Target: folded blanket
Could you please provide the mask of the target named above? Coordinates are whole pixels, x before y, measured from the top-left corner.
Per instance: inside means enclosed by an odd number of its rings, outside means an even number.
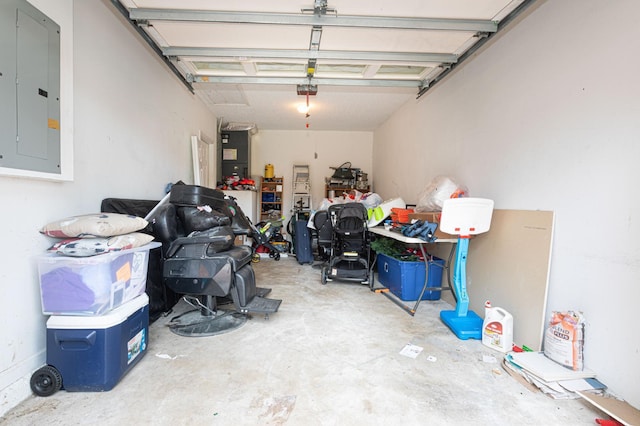
[[[46,312],[69,312],[89,310],[95,301],[95,297],[94,293],[83,281],[81,275],[77,274],[67,267],[60,267],[42,275],[41,278],[41,288],[43,304],[43,310]]]

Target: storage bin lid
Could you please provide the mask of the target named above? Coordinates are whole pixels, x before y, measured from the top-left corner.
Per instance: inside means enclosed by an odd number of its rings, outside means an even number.
[[[123,323],[127,318],[138,310],[149,304],[148,294],[144,293],[112,310],[102,315],[90,316],[82,316],[52,315],[47,321],[47,329],[105,329]]]
[[[55,264],[61,262],[72,262],[79,265],[91,265],[108,263],[121,256],[131,253],[146,251],[160,247],[162,244],[156,241],[152,241],[142,246],[123,250],[116,250],[103,253],[92,256],[80,257],[70,256],[66,256],[55,253],[47,253],[41,254],[36,257],[37,261],[46,264]]]

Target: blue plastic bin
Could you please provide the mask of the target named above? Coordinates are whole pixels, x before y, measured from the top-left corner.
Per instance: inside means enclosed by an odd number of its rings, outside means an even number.
[[[262,202],[275,202],[276,200],[276,194],[274,193],[263,193],[262,196]]]
[[[418,299],[424,284],[425,278],[425,263],[422,261],[402,261],[380,253],[377,255],[378,273],[378,279],[381,284],[389,289],[391,293],[404,301],[414,301]],[[421,300],[439,300],[441,296],[441,290],[429,290],[430,287],[441,287],[442,273],[445,262],[441,259],[434,257],[432,262],[429,263],[428,286]]]

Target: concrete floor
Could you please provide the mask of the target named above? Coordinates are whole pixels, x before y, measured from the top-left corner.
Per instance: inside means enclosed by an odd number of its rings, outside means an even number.
[[[382,295],[371,292],[366,285],[333,282],[321,286],[319,268],[308,265],[301,266],[291,257],[276,262],[267,258],[254,265],[259,286],[273,288],[270,297],[283,299],[280,310],[268,320],[256,316],[240,328],[229,333],[203,338],[183,337],[173,334],[165,325],[172,315],[152,323],[147,354],[110,392],[84,393],[60,391],[49,397],[30,397],[0,419],[0,425],[122,425],[126,424],[163,425],[464,425],[515,424],[522,425],[594,425],[595,419],[608,417],[580,400],[554,400],[538,392],[532,392],[509,376],[500,365],[502,355],[486,347],[476,340],[459,341],[439,319],[439,311],[452,308],[446,301],[423,301],[413,318]],[[425,348],[415,359],[398,354],[408,342]],[[483,361],[483,355],[495,356],[497,363]],[[185,310],[181,301],[174,311]]]

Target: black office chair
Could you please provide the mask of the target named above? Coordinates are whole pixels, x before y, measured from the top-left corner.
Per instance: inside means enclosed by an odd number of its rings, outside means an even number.
[[[163,275],[165,284],[173,291],[183,295],[183,299],[196,309],[173,318],[168,326],[174,333],[186,336],[202,336],[219,334],[239,327],[245,323],[249,315],[258,313],[266,316],[278,310],[281,301],[264,297],[272,290],[256,287],[255,276],[251,263],[252,249],[244,245],[234,246],[235,235],[227,210],[179,205],[169,202],[157,208],[151,220],[155,234],[163,244]],[[223,309],[221,305],[230,306]]]

